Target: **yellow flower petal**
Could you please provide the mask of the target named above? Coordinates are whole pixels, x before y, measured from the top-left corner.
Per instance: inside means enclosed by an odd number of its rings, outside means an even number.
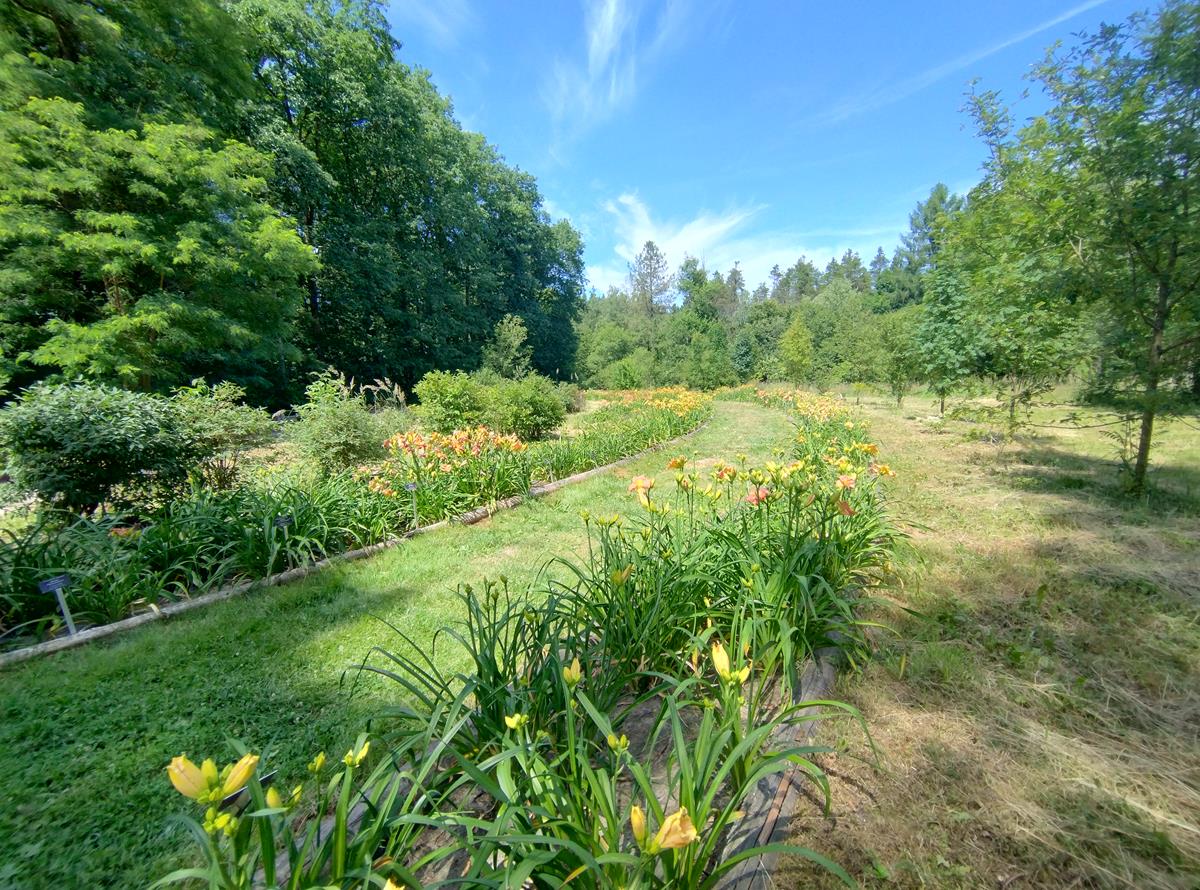
[[[684,847],[698,839],[698,835],[685,807],[665,818],[655,837],[654,841],[656,849],[674,849]]]
[[[184,756],[174,757],[166,768],[170,781],[177,791],[190,799],[197,800],[206,792],[209,786],[200,768]]]
[[[722,643],[718,642],[712,645],[711,656],[714,667],[719,677],[724,680],[728,679],[730,675],[730,663],[728,655]]]
[[[225,797],[236,792],[245,786],[257,765],[259,761],[259,755],[246,754],[232,767],[221,788],[221,796]]]
[[[645,814],[639,806],[635,805],[631,807],[630,816],[630,824],[635,841],[640,849],[645,849],[648,837]]]

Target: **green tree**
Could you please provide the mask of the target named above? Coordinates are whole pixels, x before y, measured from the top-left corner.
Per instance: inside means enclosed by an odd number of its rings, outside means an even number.
[[[1138,493],[1144,489],[1156,417],[1170,406],[1172,394],[1162,384],[1186,373],[1192,347],[1200,340],[1200,61],[1200,3],[1168,2],[1154,17],[1135,16],[1122,25],[1104,27],[1068,51],[1053,49],[1035,73],[1051,101],[1047,113],[1017,130],[991,92],[975,97],[975,116],[990,153],[985,193],[1016,205],[1010,216],[1016,236],[1030,242],[1029,257],[1049,253],[1079,280],[1074,290],[1090,311],[1106,319],[1105,327],[1125,342],[1132,396],[1141,419],[1130,487]]]
[[[0,342],[6,375],[35,376],[30,362],[142,389],[167,389],[204,374],[231,378],[261,394],[280,382],[273,372],[292,355],[291,337],[299,299],[296,281],[317,266],[316,258],[266,200],[270,159],[242,143],[223,141],[204,126],[148,123],[139,131],[90,128],[83,106],[60,99],[32,99],[16,109],[0,112],[0,151],[7,173],[0,183]]]
[[[779,349],[784,371],[788,379],[795,383],[801,383],[808,379],[813,363],[813,343],[811,333],[801,317],[797,315],[788,326],[781,339]]]
[[[897,407],[902,405],[904,397],[918,377],[920,368],[916,339],[917,320],[920,307],[911,306],[878,317],[879,321],[879,369],[881,380],[887,387],[889,392],[896,400]]]
[[[531,369],[532,350],[528,343],[528,334],[524,322],[517,316],[507,315],[496,324],[492,339],[483,349],[483,367],[504,377],[512,379],[518,379],[528,374]]]
[[[931,273],[926,290],[924,308],[915,332],[916,355],[919,375],[939,399],[940,412],[944,414],[946,398],[980,370],[985,347],[971,313],[971,305],[962,276],[946,266]]]
[[[648,317],[669,307],[673,278],[668,269],[668,262],[661,250],[653,241],[647,241],[633,262],[629,265],[629,292],[636,306]]]

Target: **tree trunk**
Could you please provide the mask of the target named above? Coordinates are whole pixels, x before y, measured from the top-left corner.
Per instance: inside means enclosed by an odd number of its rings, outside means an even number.
[[[940,415],[944,416],[945,410],[945,396],[944,394],[940,396],[940,402],[939,411]]]
[[[1161,356],[1163,337],[1169,305],[1170,289],[1169,281],[1159,280],[1157,304],[1152,326],[1152,333],[1146,367],[1144,398],[1137,451],[1131,484],[1132,493],[1140,495],[1144,492],[1154,424],[1157,408],[1157,400],[1161,369]]]

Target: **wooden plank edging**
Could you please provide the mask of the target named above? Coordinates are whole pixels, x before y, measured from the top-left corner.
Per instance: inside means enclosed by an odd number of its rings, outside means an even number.
[[[806,774],[793,764],[784,771],[773,773],[759,781],[742,806],[746,814],[726,840],[723,851],[725,860],[750,848],[787,841],[789,824],[802,798]],[[718,890],[775,890],[778,886],[773,876],[781,854],[773,852],[745,859],[723,877],[717,885]],[[800,702],[829,699],[836,683],[839,652],[835,647],[817,651],[805,666],[796,700]],[[813,713],[813,717],[791,725],[774,747],[780,748],[808,743],[814,736],[818,723],[816,706],[800,713]]]
[[[60,637],[0,654],[0,670],[28,660],[79,646],[129,630],[151,622],[181,614],[211,603],[235,597],[257,588],[266,588],[300,579],[335,563],[355,560],[371,556],[396,546],[404,540],[440,529],[453,523],[467,525],[474,524],[502,510],[517,506],[526,501],[544,496],[572,484],[584,481],[691,437],[707,426],[709,420],[705,420],[690,431],[610,463],[550,482],[532,486],[526,494],[513,496],[475,509],[455,517],[415,528],[387,540],[335,555],[259,579],[241,582],[192,598],[167,603],[118,621],[86,629],[70,636]]]

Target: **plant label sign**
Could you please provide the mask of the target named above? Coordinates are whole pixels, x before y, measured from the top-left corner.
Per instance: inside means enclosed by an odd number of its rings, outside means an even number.
[[[38,583],[39,591],[44,594],[54,593],[64,618],[70,635],[75,635],[77,631],[71,614],[62,591],[70,584],[70,574],[62,574],[42,581]]]

